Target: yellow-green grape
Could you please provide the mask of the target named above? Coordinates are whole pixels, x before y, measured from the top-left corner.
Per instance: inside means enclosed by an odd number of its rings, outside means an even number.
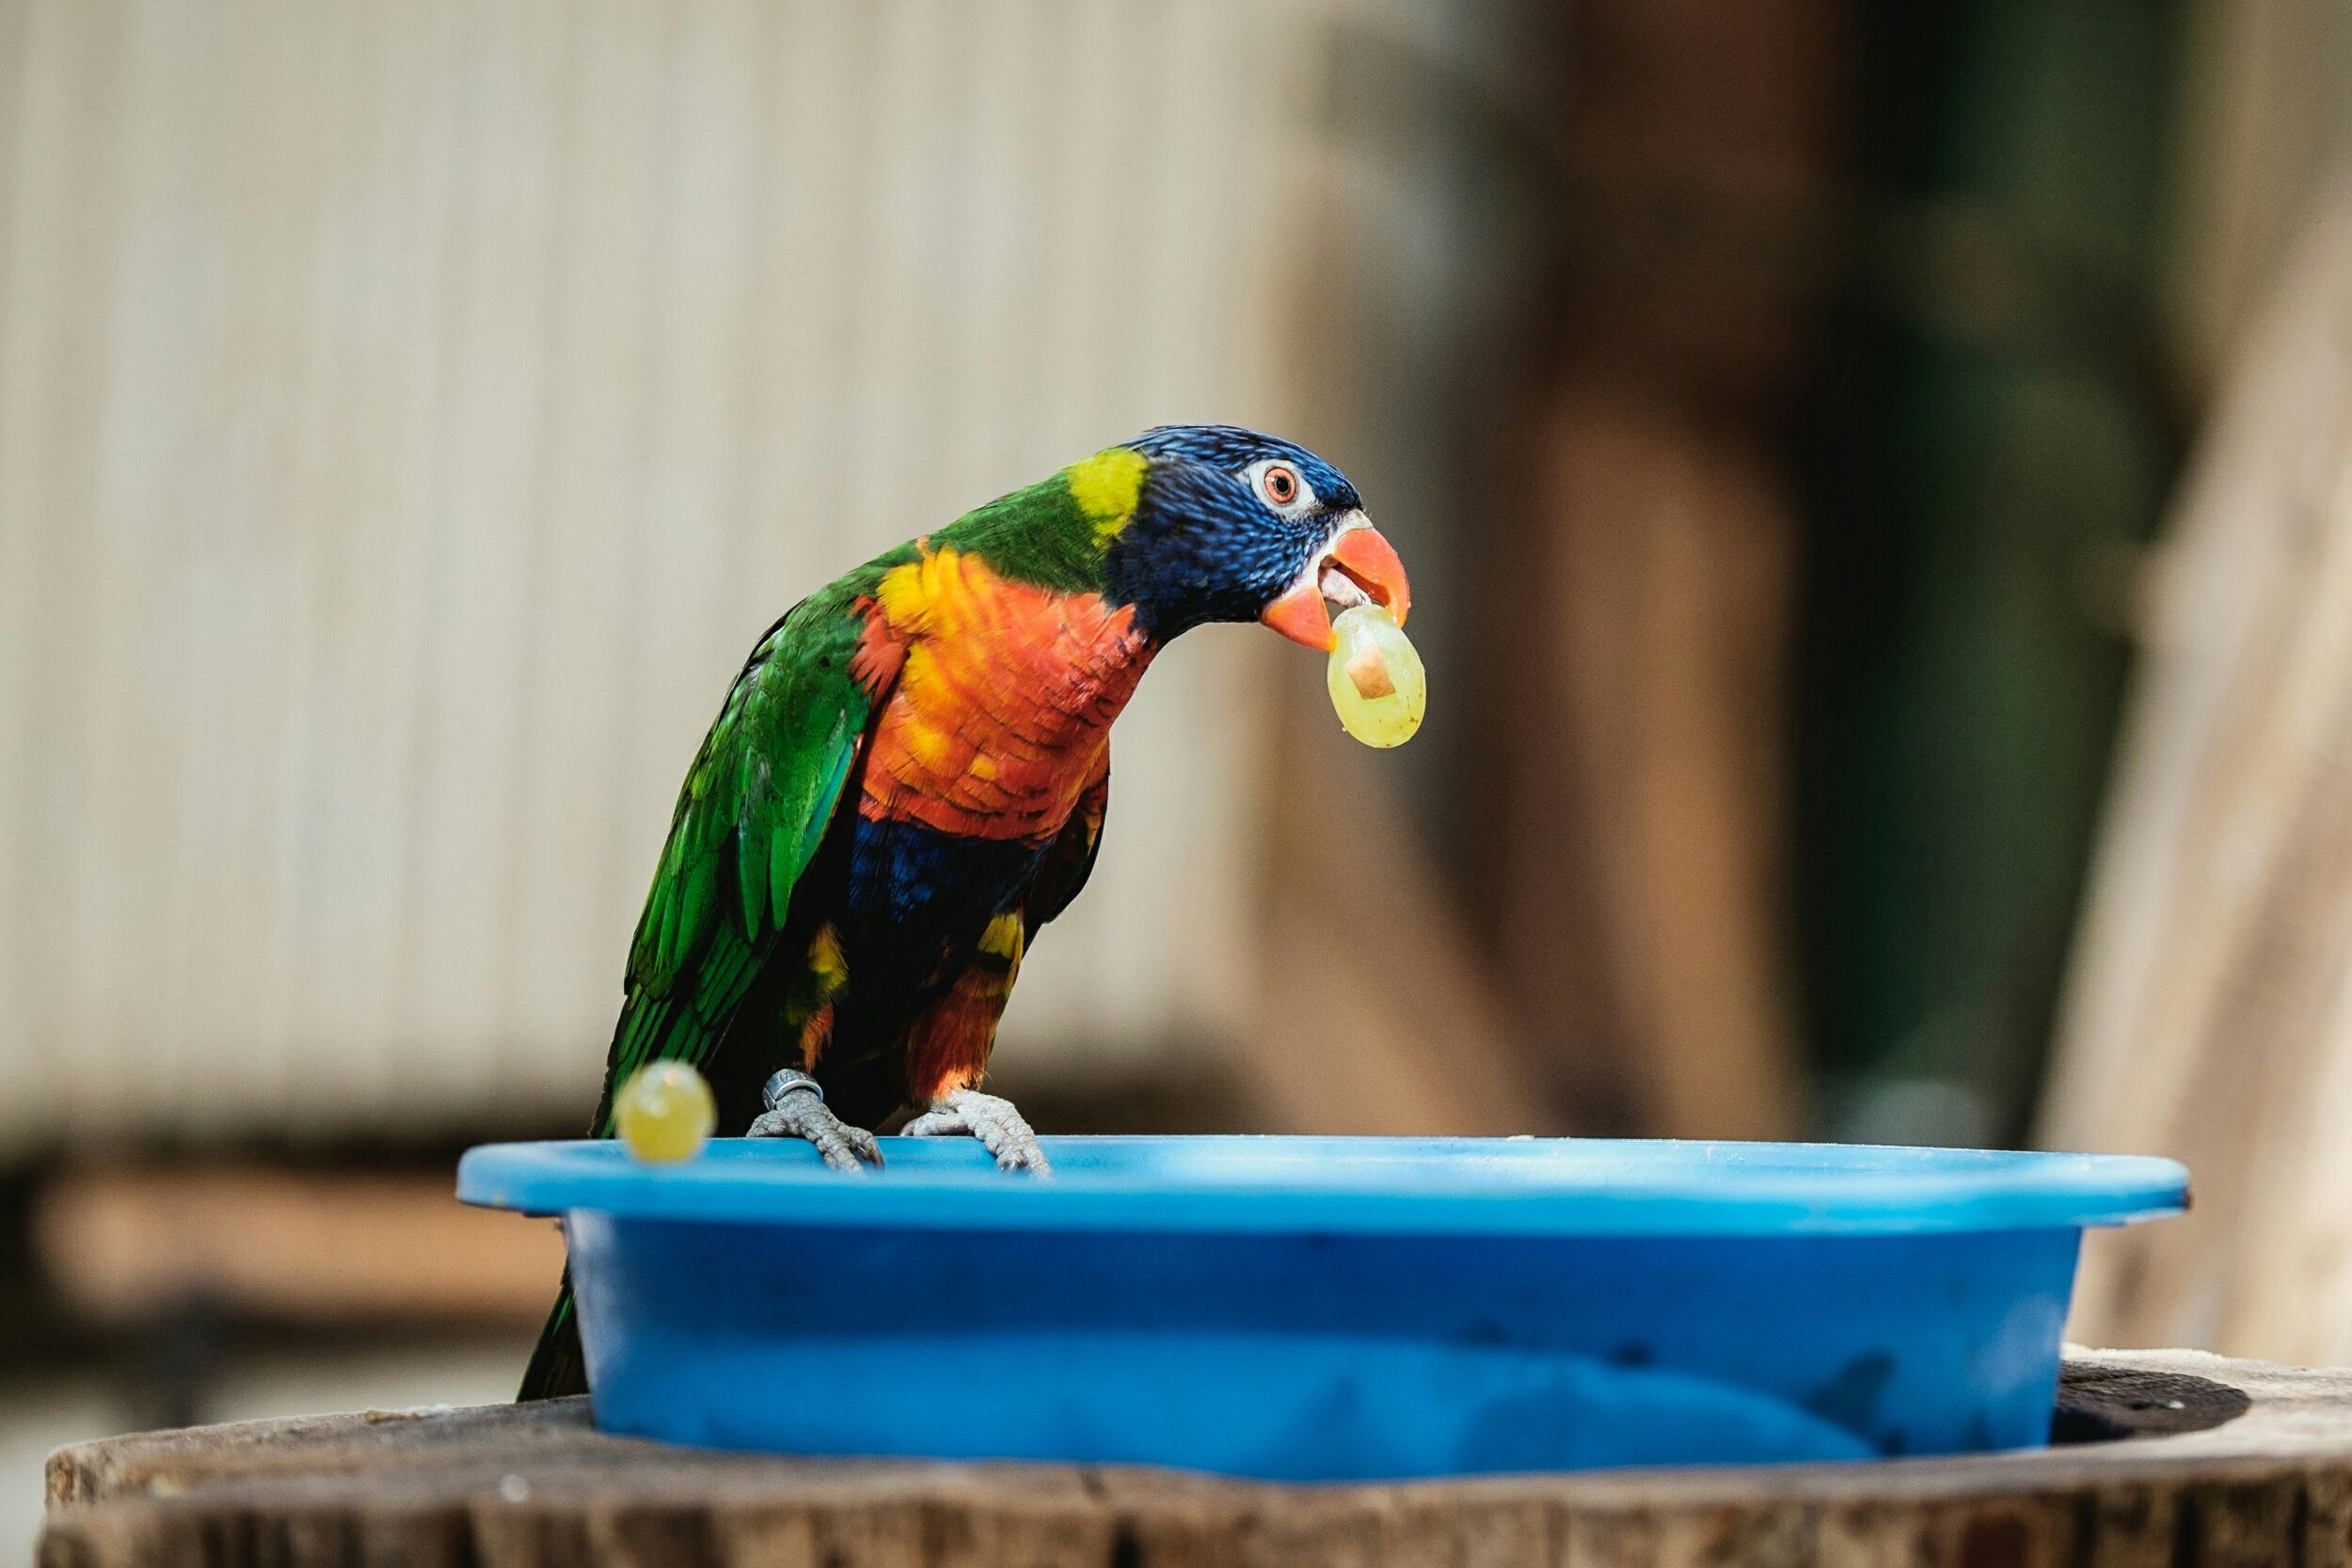
[[[674,1164],[690,1160],[702,1150],[715,1125],[715,1104],[709,1085],[695,1069],[681,1061],[664,1060],[648,1064],[631,1075],[619,1091],[614,1107],[618,1135],[638,1161],[654,1164]]]
[[[1350,607],[1333,619],[1336,640],[1327,667],[1327,687],[1335,709],[1345,731],[1368,747],[1388,748],[1401,745],[1417,732],[1422,720],[1426,697],[1425,673],[1420,656],[1387,609],[1371,603]]]

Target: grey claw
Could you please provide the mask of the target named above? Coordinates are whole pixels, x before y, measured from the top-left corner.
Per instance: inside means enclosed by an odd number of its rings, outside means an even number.
[[[1050,1176],[1052,1170],[1030,1126],[1009,1100],[961,1088],[908,1123],[900,1132],[905,1136],[935,1136],[963,1134],[974,1136],[993,1155],[1000,1169]]]
[[[860,1171],[867,1165],[880,1166],[882,1163],[878,1145],[870,1132],[844,1124],[817,1095],[794,1091],[782,1096],[776,1105],[755,1119],[747,1131],[751,1137],[800,1137],[813,1144],[829,1168],[846,1171]]]

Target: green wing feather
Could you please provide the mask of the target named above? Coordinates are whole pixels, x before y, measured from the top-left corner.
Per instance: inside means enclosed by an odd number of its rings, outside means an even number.
[[[612,1134],[612,1100],[618,1085],[648,1060],[677,1057],[702,1066],[718,1047],[777,939],[796,884],[818,848],[882,700],[850,675],[850,662],[865,626],[856,603],[903,554],[897,551],[804,600],[770,629],[737,677],[689,772],[628,957],[626,998],[612,1045],[594,1135]],[[517,1399],[533,1400],[583,1392],[587,1384],[568,1271],[525,1373]]]
[[[771,627],[739,674],[690,769],[631,947],[624,1006],[616,1026],[594,1135],[612,1135],[612,1102],[618,1086],[648,1061],[674,1058],[703,1066],[720,1042],[772,947],[797,882],[813,859],[862,749],[877,702],[850,673],[850,658],[865,626],[853,602],[867,588],[871,567],[803,601]]]

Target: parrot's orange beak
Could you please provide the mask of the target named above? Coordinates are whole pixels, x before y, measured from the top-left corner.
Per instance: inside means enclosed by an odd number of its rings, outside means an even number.
[[[1336,642],[1328,607],[1335,603],[1344,607],[1370,602],[1388,608],[1401,626],[1406,619],[1411,591],[1401,559],[1381,534],[1358,511],[1310,563],[1295,585],[1267,606],[1260,617],[1262,623],[1292,641],[1321,652],[1328,652]]]

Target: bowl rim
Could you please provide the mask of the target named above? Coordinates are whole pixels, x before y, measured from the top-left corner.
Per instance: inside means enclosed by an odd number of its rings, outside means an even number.
[[[1593,1139],[1427,1138],[1215,1134],[1174,1137],[1048,1136],[1040,1141],[1057,1170],[1050,1180],[1003,1174],[973,1140],[882,1138],[885,1168],[866,1175],[827,1171],[811,1146],[793,1140],[715,1139],[698,1158],[670,1167],[641,1164],[612,1139],[497,1144],[471,1148],[459,1162],[457,1196],[469,1204],[551,1215],[581,1211],[663,1221],[918,1229],[1566,1236],[1784,1236],[1950,1234],[2120,1226],[2177,1213],[2188,1206],[2188,1171],[2164,1157],[1856,1145]]]

